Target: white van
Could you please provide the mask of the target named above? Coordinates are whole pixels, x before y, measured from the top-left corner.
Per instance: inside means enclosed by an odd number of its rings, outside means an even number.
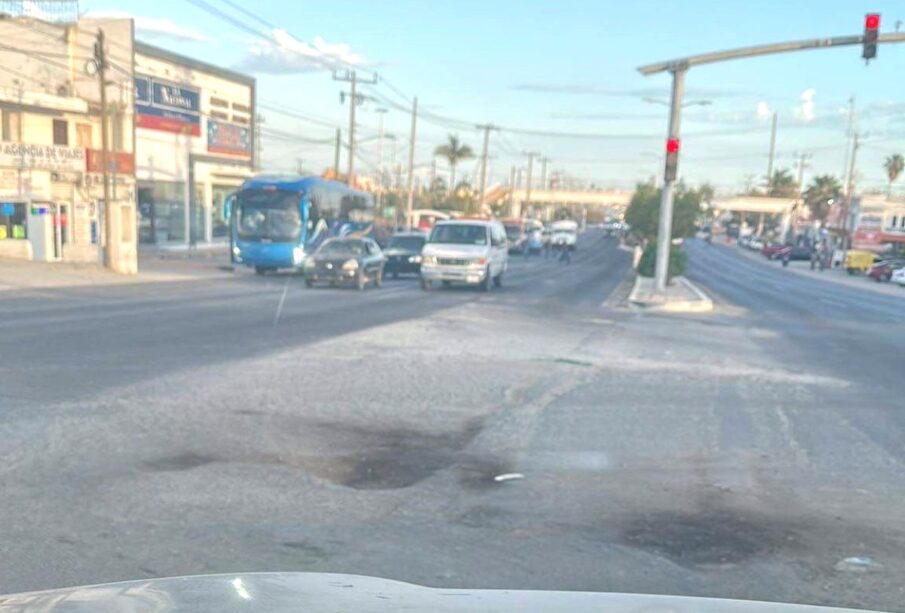
[[[502,277],[508,266],[508,245],[505,230],[502,224],[495,220],[471,219],[460,219],[439,222],[435,225],[422,251],[421,270],[421,287],[428,291],[437,280],[445,285],[455,282],[478,285],[486,292],[494,286],[502,286]]]
[[[575,250],[577,242],[578,223],[573,220],[561,220],[551,223],[551,229],[552,233],[550,242],[554,249],[564,246],[570,250]]]

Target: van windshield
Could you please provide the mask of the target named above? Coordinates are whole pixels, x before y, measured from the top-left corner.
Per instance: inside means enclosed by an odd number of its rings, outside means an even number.
[[[429,241],[431,243],[456,244],[485,245],[488,243],[486,226],[466,224],[443,224],[435,227],[432,232]]]

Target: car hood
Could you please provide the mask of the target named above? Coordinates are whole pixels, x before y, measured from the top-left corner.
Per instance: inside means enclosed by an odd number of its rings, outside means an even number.
[[[461,258],[486,256],[490,250],[487,245],[463,245],[438,243],[426,244],[421,254],[431,256],[440,257]]]
[[[499,590],[431,588],[380,578],[341,574],[291,573],[248,573],[194,576],[134,581],[0,596],[0,611],[74,612],[215,611],[224,613],[255,610],[272,612],[365,611],[391,611],[408,610],[437,612],[450,611],[606,611],[610,613],[757,613],[854,613],[855,609],[845,609],[736,600],[614,593],[519,590]]]

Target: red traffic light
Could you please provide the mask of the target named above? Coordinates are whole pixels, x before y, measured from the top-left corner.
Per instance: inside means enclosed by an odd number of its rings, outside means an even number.
[[[865,18],[865,29],[870,30],[875,30],[879,28],[880,22],[880,15],[872,13],[873,14],[867,14]]]
[[[673,154],[678,152],[680,148],[680,139],[672,138],[667,140],[666,149],[667,153]]]

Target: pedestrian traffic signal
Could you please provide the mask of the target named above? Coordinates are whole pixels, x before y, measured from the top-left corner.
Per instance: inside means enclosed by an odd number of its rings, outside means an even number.
[[[671,138],[667,140],[666,149],[665,180],[669,182],[677,180],[677,172],[678,158],[680,146],[680,140],[677,138]]]
[[[877,45],[879,33],[880,15],[876,13],[868,13],[865,18],[865,28],[864,32],[862,57],[867,60],[875,58],[877,53]]]

